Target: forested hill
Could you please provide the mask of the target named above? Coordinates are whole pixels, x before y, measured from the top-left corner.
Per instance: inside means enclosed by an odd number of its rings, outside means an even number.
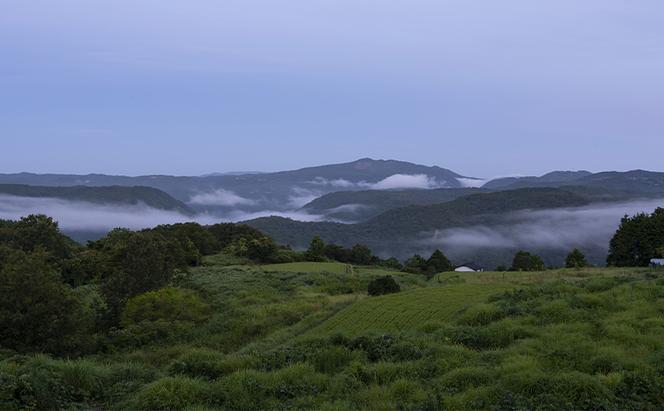
[[[472,188],[452,188],[448,189],[438,189],[424,190],[420,189],[396,190],[340,191],[324,195],[305,205],[302,209],[315,214],[322,214],[329,218],[350,221],[364,221],[377,216],[389,210],[414,205],[431,205],[451,201],[461,197],[473,194],[488,192],[487,190]]]
[[[273,236],[277,241],[295,246],[303,246],[316,234],[320,235],[324,240],[344,245],[352,245],[358,242],[365,243],[382,250],[386,246],[393,247],[392,243],[413,238],[423,232],[453,227],[459,227],[477,224],[491,224],[503,218],[506,213],[528,209],[541,209],[584,206],[595,201],[592,197],[570,190],[555,188],[526,188],[514,190],[469,195],[452,201],[431,205],[414,205],[390,210],[364,223],[352,224],[344,224],[324,222],[301,222],[279,217],[270,217],[251,220],[246,223]]]
[[[654,194],[664,194],[664,173],[641,170],[633,170],[625,172],[610,171],[591,174],[583,171],[575,172],[558,172],[550,173],[541,177],[535,177],[505,178],[493,180],[485,184],[482,188],[489,189],[512,189],[530,187],[554,187],[575,186],[624,192],[631,193],[632,197],[639,196],[650,196]]]
[[[46,198],[54,198],[71,201],[80,201],[98,204],[117,205],[133,205],[144,204],[149,207],[162,210],[173,211],[187,215],[194,215],[193,211],[184,203],[175,199],[168,194],[155,188],[139,186],[112,186],[100,187],[78,186],[59,187],[47,186],[34,186],[18,184],[0,184],[0,195],[7,195],[21,197]]]

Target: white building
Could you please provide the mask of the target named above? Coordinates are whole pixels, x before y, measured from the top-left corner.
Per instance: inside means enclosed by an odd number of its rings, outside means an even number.
[[[464,265],[462,265],[455,268],[454,272],[479,272],[484,271],[483,269],[474,265],[468,264]]]
[[[664,259],[651,259],[650,261],[650,265],[653,267],[664,267]]]

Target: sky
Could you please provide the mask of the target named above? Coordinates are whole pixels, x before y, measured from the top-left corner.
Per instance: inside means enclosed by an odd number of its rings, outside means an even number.
[[[151,174],[197,175],[211,172],[281,170],[348,161],[364,157],[397,159],[444,167],[474,177],[539,174],[556,169],[623,170],[639,168],[664,172],[664,3],[660,0],[407,0],[217,0],[177,1],[149,0],[0,0],[0,172]]]

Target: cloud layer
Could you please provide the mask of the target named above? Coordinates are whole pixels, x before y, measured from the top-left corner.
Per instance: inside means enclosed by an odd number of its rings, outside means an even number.
[[[189,199],[189,204],[204,206],[226,206],[231,207],[241,205],[254,205],[256,201],[242,197],[229,190],[219,189],[212,192],[196,194]]]
[[[375,183],[366,182],[366,181],[353,182],[343,179],[339,179],[329,180],[322,177],[317,177],[308,183],[310,184],[340,188],[346,188],[369,189],[377,190],[400,189],[414,189],[412,188],[426,189],[441,188],[447,186],[445,182],[439,182],[436,179],[425,174],[395,174]]]
[[[632,215],[641,212],[651,212],[656,208],[664,205],[664,200],[645,200],[619,203],[601,204],[586,207],[529,211],[524,211],[508,215],[498,224],[489,226],[479,225],[470,227],[445,229],[436,231],[432,238],[425,241],[431,244],[452,250],[468,251],[476,248],[535,249],[545,249],[567,250],[582,245],[606,249],[611,238],[618,227],[621,219],[626,214]]]

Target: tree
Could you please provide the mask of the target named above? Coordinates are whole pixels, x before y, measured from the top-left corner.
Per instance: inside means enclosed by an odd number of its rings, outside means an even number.
[[[374,257],[372,253],[370,248],[362,244],[356,244],[351,248],[350,257],[351,257],[350,262],[357,265],[371,265],[374,261]]]
[[[400,291],[400,287],[396,281],[390,276],[385,276],[374,279],[370,282],[368,286],[368,295],[373,296],[383,295],[392,293],[396,293]]]
[[[247,242],[246,253],[246,257],[254,261],[262,263],[271,262],[273,259],[278,249],[277,245],[272,238],[265,236],[258,239],[254,239]]]
[[[545,269],[545,266],[542,260],[539,256],[523,251],[518,251],[514,257],[511,269],[513,271],[540,271]]]
[[[345,263],[349,263],[351,259],[351,254],[350,250],[338,245],[334,244],[327,244],[325,247],[325,255],[328,259]]]
[[[51,218],[44,215],[31,215],[22,218],[12,226],[10,244],[14,247],[29,253],[41,249],[49,253],[51,257],[50,261],[58,263],[72,255],[72,252],[76,245],[73,241],[61,233],[57,223]]]
[[[664,208],[658,208],[651,214],[640,213],[631,217],[624,216],[618,229],[611,240],[607,260],[607,264],[611,266],[648,266],[651,259],[658,255],[658,248],[664,244]]]
[[[320,262],[325,260],[325,256],[326,246],[323,240],[319,236],[315,236],[311,241],[310,245],[306,253],[306,257],[309,261]]]
[[[119,316],[120,311],[128,298],[165,286],[172,278],[176,268],[186,267],[182,250],[177,241],[169,240],[157,232],[133,232],[125,230],[114,230],[107,237],[94,245],[100,247],[104,255],[103,266],[102,291],[106,298],[110,309],[111,321],[115,321]]]
[[[404,271],[411,273],[417,274],[421,274],[425,272],[427,268],[427,261],[418,254],[417,254],[405,261],[404,267]]]
[[[221,250],[241,239],[245,239],[247,242],[254,239],[258,240],[266,236],[262,232],[250,226],[244,224],[224,223],[210,225],[206,227],[207,231],[216,239]]]
[[[429,274],[433,274],[441,272],[450,271],[454,268],[453,267],[450,261],[440,250],[436,249],[427,261],[426,265],[427,267],[426,272]]]
[[[383,261],[383,266],[384,266],[391,269],[397,270],[401,270],[403,269],[403,265],[399,262],[399,260],[394,257],[391,257]]]
[[[6,259],[0,271],[0,328],[2,336],[0,345],[22,352],[43,351],[56,354],[68,353],[77,345],[78,335],[87,335],[89,330],[83,329],[77,321],[84,316],[81,312],[81,305],[70,287],[64,283],[48,261],[49,255],[42,251],[28,254],[22,251],[14,251]]]
[[[578,268],[587,267],[588,263],[584,254],[580,250],[575,248],[567,255],[565,263],[565,268]]]

